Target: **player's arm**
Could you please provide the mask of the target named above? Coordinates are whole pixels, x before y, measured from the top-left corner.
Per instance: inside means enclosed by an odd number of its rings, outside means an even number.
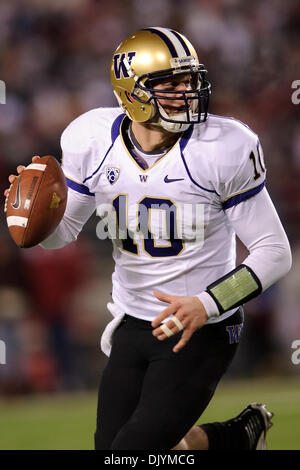
[[[211,284],[198,297],[204,305],[209,317],[214,317],[245,303],[258,295],[285,275],[291,267],[291,252],[288,240],[275,208],[265,187],[257,195],[229,208],[226,214],[238,237],[249,250],[249,254],[243,262],[233,270]]]
[[[95,210],[95,197],[84,195],[68,188],[68,199],[66,209],[62,220],[54,232],[39,245],[46,249],[59,249],[76,240],[83,227]]]
[[[55,249],[60,248],[76,240],[84,225],[96,209],[95,196],[89,189],[85,181],[92,160],[93,150],[91,145],[92,137],[90,133],[91,124],[86,114],[77,118],[69,124],[62,134],[61,138],[62,160],[62,168],[64,172],[68,189],[68,195],[67,206],[62,221],[54,232],[45,240],[40,245],[47,249]]]
[[[242,264],[208,286],[205,292],[201,293],[198,297],[204,305],[209,317],[217,316],[247,302],[258,295],[276,282],[288,272],[291,266],[291,252],[288,240],[277,213],[265,187],[266,170],[263,157],[263,151],[257,136],[249,131],[242,139],[243,145],[241,154],[230,154],[226,165],[222,166],[223,174],[223,193],[221,193],[223,209],[236,234],[249,250],[249,255]],[[228,162],[232,165],[227,171]]]

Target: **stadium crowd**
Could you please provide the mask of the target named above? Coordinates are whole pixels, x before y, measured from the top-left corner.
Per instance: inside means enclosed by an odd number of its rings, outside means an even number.
[[[299,294],[300,252],[299,220],[300,198],[300,105],[292,102],[293,84],[299,77],[300,4],[292,0],[272,0],[244,2],[237,0],[154,0],[147,2],[140,0],[63,0],[16,0],[0,2],[0,79],[6,83],[6,104],[0,104],[0,181],[2,194],[7,185],[7,175],[15,171],[16,164],[28,164],[32,156],[50,154],[60,158],[59,138],[62,131],[70,121],[80,114],[94,107],[116,105],[109,81],[110,55],[123,38],[136,29],[149,26],[167,26],[183,32],[195,45],[201,62],[207,66],[212,84],[211,112],[234,117],[248,124],[260,137],[268,170],[267,185],[288,234],[294,255],[294,267],[285,279],[247,306],[247,332],[241,345],[239,357],[232,366],[231,374],[256,374],[263,373],[288,374],[299,373],[299,369],[291,364],[290,351],[292,340],[300,338]],[[89,221],[78,242],[61,250],[59,254],[37,247],[25,250],[18,250],[10,239],[3,214],[0,221],[0,337],[7,345],[7,365],[0,365],[0,394],[25,393],[96,387],[98,380],[97,372],[106,361],[99,348],[100,334],[109,318],[106,308],[110,290],[110,277],[112,269],[110,243],[98,240],[96,234],[97,217]],[[244,256],[244,248],[239,246],[240,256]]]

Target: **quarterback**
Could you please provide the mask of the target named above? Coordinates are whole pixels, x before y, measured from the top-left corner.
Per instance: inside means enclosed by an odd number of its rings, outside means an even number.
[[[266,188],[266,169],[259,137],[248,127],[235,119],[209,114],[208,107],[211,88],[204,65],[199,62],[195,48],[182,34],[167,28],[153,27],[138,31],[122,42],[113,54],[111,66],[111,84],[120,107],[93,109],[75,119],[64,131],[61,138],[62,164],[69,190],[67,207],[62,221],[53,234],[41,244],[46,249],[58,249],[75,240],[86,222],[96,210],[103,219],[110,213],[108,229],[112,239],[114,264],[112,299],[108,306],[113,318],[104,331],[101,341],[102,350],[110,357],[100,383],[95,448],[108,450],[171,449],[257,449],[266,447],[266,433],[271,425],[271,413],[260,403],[252,403],[232,420],[194,426],[210,401],[219,382],[234,357],[243,327],[243,305],[284,276],[291,267],[291,254],[288,240]],[[242,264],[236,265],[236,235],[250,252]]]

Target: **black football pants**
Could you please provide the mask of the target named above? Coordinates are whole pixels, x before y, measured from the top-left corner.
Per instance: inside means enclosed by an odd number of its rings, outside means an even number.
[[[97,427],[95,435],[95,448],[99,450],[167,450],[175,446],[195,423],[204,411],[212,397],[219,381],[232,360],[237,348],[243,321],[243,313],[241,308],[222,322],[212,325],[206,325],[194,333],[185,347],[177,353],[172,352],[173,346],[179,341],[181,333],[160,342],[152,334],[152,323],[127,316],[115,332],[111,354],[103,374],[99,391],[97,421]]]

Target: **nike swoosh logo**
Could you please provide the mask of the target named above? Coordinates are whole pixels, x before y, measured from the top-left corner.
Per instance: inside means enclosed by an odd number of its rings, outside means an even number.
[[[15,209],[19,209],[20,205],[20,186],[22,175],[20,175],[18,181],[18,185],[17,185],[15,201],[14,203],[11,203],[11,206]]]
[[[165,184],[166,183],[170,183],[172,182],[181,181],[185,179],[183,178],[178,178],[174,179],[168,178],[168,175],[166,175],[164,179]]]

